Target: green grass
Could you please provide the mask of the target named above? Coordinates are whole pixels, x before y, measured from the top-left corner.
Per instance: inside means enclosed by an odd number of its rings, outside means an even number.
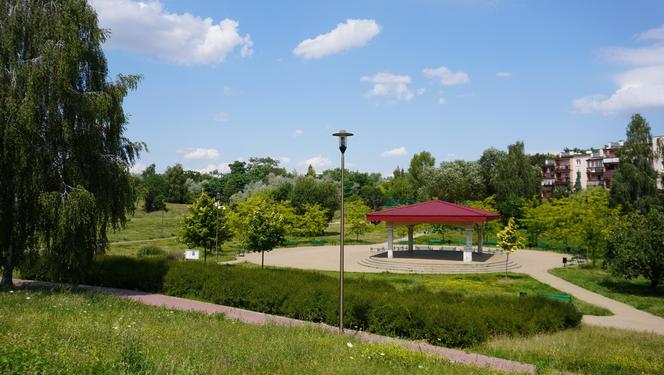
[[[158,247],[168,254],[175,254],[182,255],[188,246],[178,242],[175,238],[162,239],[136,242],[122,243],[111,243],[107,252],[108,255],[114,255],[129,256],[133,257],[137,255],[140,249],[146,247]],[[238,250],[233,250],[224,244],[220,253],[208,253],[208,261],[226,261],[235,259]],[[201,261],[203,256],[202,249],[198,249],[201,250]]]
[[[536,280],[526,274],[509,273],[506,281],[503,273],[477,274],[396,274],[395,273],[346,273],[346,278],[360,278],[380,280],[389,282],[399,289],[403,289],[418,286],[423,286],[433,291],[444,291],[461,294],[465,296],[482,295],[509,295],[514,296],[524,292],[529,295],[536,295],[562,292]],[[604,316],[613,315],[609,310],[587,303],[578,299],[573,299],[573,303],[582,314]],[[334,271],[326,274],[337,275]]]
[[[524,338],[514,338],[504,337],[491,340],[471,349],[488,355],[535,364],[539,373],[624,374],[664,374],[664,336],[653,334],[581,325],[580,327],[545,335],[540,335]]]
[[[618,277],[613,276],[604,270],[596,268],[584,267],[579,268],[571,267],[551,269],[550,273],[577,285],[610,298],[620,301],[633,306],[638,309],[646,311],[658,316],[664,317],[664,286],[659,286],[656,291],[651,289],[647,280],[643,278],[628,280]]]
[[[126,227],[117,231],[109,230],[108,235],[109,241],[114,242],[146,240],[173,237],[180,223],[181,217],[188,212],[188,204],[183,204],[167,203],[167,211],[158,211],[147,213],[141,208],[137,208],[134,214],[127,223]]]
[[[395,346],[369,344],[309,327],[290,327],[249,325],[225,319],[220,315],[211,316],[147,306],[115,297],[90,293],[58,292],[34,290],[18,290],[13,293],[0,291],[0,341],[8,345],[0,345],[0,373],[24,374],[43,373],[55,374],[76,373],[175,373],[179,374],[266,373],[307,374],[405,373],[490,374],[488,370],[454,364]]]
[[[339,244],[340,236],[340,223],[331,223],[328,226],[323,235],[311,237],[298,237],[288,236],[287,240],[291,243],[287,246],[293,247],[298,246],[312,246],[311,241],[315,239],[325,241],[325,245],[332,245]],[[371,231],[358,237],[351,235],[346,235],[345,243],[350,245],[355,244],[362,244],[366,245],[371,244],[385,243],[387,240],[387,231],[383,222],[379,224],[371,227]]]

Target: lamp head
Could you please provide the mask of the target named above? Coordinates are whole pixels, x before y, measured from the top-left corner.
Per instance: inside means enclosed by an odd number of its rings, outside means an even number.
[[[339,148],[342,154],[344,153],[347,148],[347,138],[354,135],[352,134],[354,133],[350,133],[345,130],[341,130],[338,132],[333,134],[333,136],[339,137]]]

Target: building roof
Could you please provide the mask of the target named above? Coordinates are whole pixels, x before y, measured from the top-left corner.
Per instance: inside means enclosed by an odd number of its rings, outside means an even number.
[[[369,213],[366,216],[367,220],[372,221],[403,222],[435,223],[446,222],[452,223],[485,222],[501,218],[499,214],[439,200],[428,201],[381,211]]]

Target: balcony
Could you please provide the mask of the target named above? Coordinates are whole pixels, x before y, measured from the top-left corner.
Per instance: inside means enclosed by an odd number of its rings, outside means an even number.
[[[603,161],[604,164],[615,164],[619,163],[619,158],[617,157],[614,157],[610,158],[604,158]]]
[[[543,179],[541,183],[542,186],[551,186],[555,185],[556,180],[554,179]]]
[[[563,165],[558,165],[557,168],[559,171],[568,171],[569,169],[569,165],[565,164]]]
[[[603,173],[604,171],[604,167],[602,166],[591,166],[593,167],[588,167],[587,170],[590,173]]]
[[[546,160],[544,164],[546,166],[555,166],[555,161],[553,160]]]
[[[593,187],[604,186],[604,181],[600,180],[591,180],[593,181],[588,181],[587,184],[588,187]]]

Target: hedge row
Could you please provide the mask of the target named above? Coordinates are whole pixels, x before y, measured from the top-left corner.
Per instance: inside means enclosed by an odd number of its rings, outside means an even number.
[[[581,315],[572,305],[533,297],[485,296],[467,296],[444,292],[433,292],[423,287],[399,290],[387,282],[360,278],[346,280],[345,309],[345,326],[385,335],[424,340],[437,345],[459,347],[475,345],[497,335],[527,335],[553,331],[576,326],[580,323]],[[240,266],[207,265],[197,262],[175,262],[160,258],[101,257],[95,260],[95,265],[86,282],[97,285],[162,292],[169,295],[193,298],[245,309],[334,325],[338,325],[338,279],[317,272],[288,269],[259,269]]]

